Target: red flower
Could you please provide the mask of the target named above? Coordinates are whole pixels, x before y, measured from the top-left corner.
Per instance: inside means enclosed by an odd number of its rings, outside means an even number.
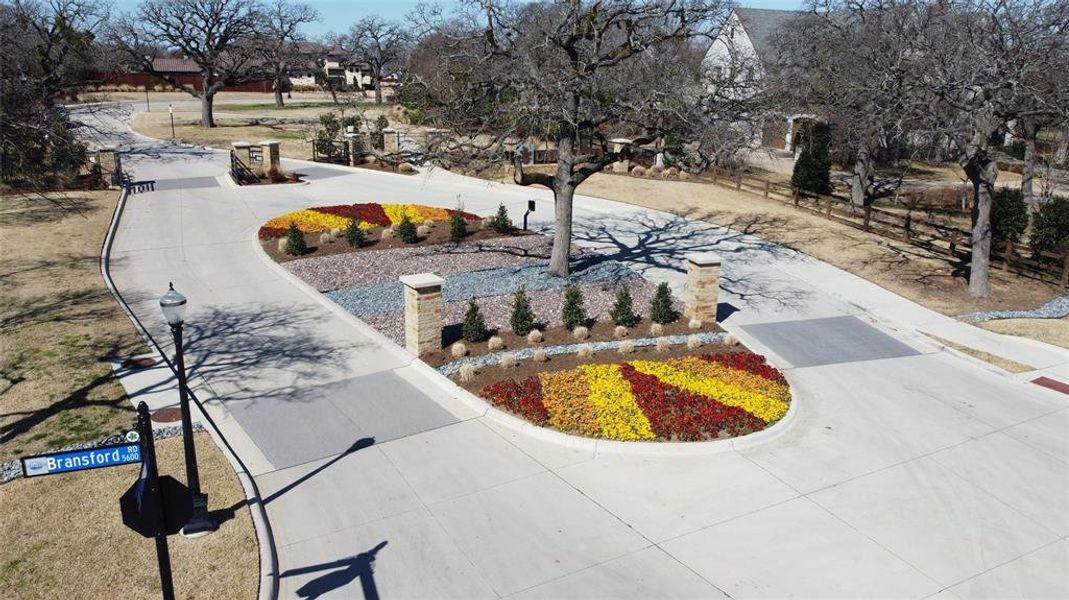
[[[319,212],[329,214],[351,219],[356,218],[363,222],[381,226],[389,226],[391,221],[378,203],[362,203],[364,204],[339,205],[319,207],[315,207],[310,209]]]
[[[641,373],[626,363],[621,365],[621,374],[629,382],[637,403],[648,419],[655,433],[661,438],[689,441],[716,438],[722,430],[734,436],[741,435],[764,428],[765,423],[744,409],[728,406],[709,398],[688,392],[661,382],[657,377]]]
[[[537,376],[530,376],[520,381],[508,379],[484,386],[481,395],[490,400],[494,406],[502,406],[514,413],[537,425],[544,425],[550,416],[542,401],[542,392],[540,380]]]
[[[258,232],[258,238],[262,240],[266,240],[283,237],[287,234],[286,230],[280,228],[266,227],[261,227]]]
[[[701,355],[700,358],[708,362],[717,363],[730,368],[746,371],[773,381],[786,384],[786,380],[781,372],[766,363],[763,356],[749,352],[727,352],[723,353]]]

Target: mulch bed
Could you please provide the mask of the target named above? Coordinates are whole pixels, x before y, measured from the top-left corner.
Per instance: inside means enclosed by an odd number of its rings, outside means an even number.
[[[345,241],[344,234],[332,242],[325,244],[319,244],[319,233],[306,234],[305,238],[308,246],[308,252],[300,256],[291,256],[279,250],[277,238],[259,241],[266,252],[276,262],[282,263],[301,258],[317,257],[374,250],[384,250],[400,248],[409,248],[451,243],[448,223],[437,223],[431,230],[430,234],[414,244],[406,243],[396,237],[384,240],[381,238],[384,227],[377,226],[364,230],[367,242],[359,248],[352,248]],[[506,237],[514,237],[537,234],[521,230],[503,234],[497,232],[491,228],[478,229],[478,222],[469,222],[469,233],[462,241],[471,242]]]
[[[614,336],[615,324],[610,321],[595,322],[589,327],[590,335],[586,340],[577,340],[571,331],[560,325],[543,330],[543,341],[538,344],[530,344],[524,336],[518,336],[510,331],[497,331],[492,334],[501,337],[505,344],[505,349],[493,352],[571,344],[617,340]],[[460,324],[446,327],[443,332],[443,350],[421,356],[422,360],[432,366],[437,367],[456,360],[450,352],[450,344],[462,340]],[[699,329],[690,329],[688,319],[681,317],[678,321],[664,325],[664,336],[723,331],[716,323],[705,325]],[[489,349],[487,342],[464,342],[468,350],[468,357],[479,356],[492,353]],[[633,328],[627,338],[621,339],[652,337],[649,332],[650,322],[645,318]],[[534,363],[543,365],[540,370],[546,370],[545,365],[566,359],[567,355],[552,357],[549,363]],[[618,355],[615,350],[611,353],[627,361],[627,356],[636,357],[643,349],[636,349],[636,353],[629,355]],[[685,345],[678,345],[685,351],[681,355],[695,352],[686,349]],[[675,356],[671,354],[654,353],[660,356]],[[604,351],[594,356],[603,356],[609,353]]]

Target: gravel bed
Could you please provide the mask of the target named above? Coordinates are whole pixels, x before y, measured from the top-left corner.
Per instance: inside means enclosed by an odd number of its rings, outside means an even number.
[[[125,443],[124,436],[118,435],[95,441],[67,445],[59,449],[40,452],[36,454],[45,454],[98,447],[113,444]],[[0,463],[0,484],[19,478],[23,475],[20,459]],[[153,428],[154,438],[158,440],[165,439],[182,435],[182,426],[178,424],[169,426]],[[204,431],[204,426],[198,422],[193,424],[194,432]]]
[[[329,291],[397,280],[402,275],[430,272],[444,274],[535,263],[549,259],[551,240],[540,234],[469,242],[384,250],[375,250],[300,259],[286,262],[281,265],[317,290]]]
[[[599,321],[608,320],[608,312],[615,300],[616,287],[614,282],[598,282],[580,286],[588,316]],[[529,293],[529,298],[537,321],[553,326],[561,324],[560,312],[563,301],[563,288]],[[507,329],[514,296],[507,294],[480,298],[476,300],[490,328]],[[396,310],[388,312],[360,315],[361,319],[390,339],[404,345],[404,325],[403,306]],[[644,279],[636,278],[629,281],[628,285],[633,298],[635,311],[640,315],[648,313],[648,308],[656,289],[654,284]],[[447,326],[462,323],[468,304],[467,298],[445,303],[443,307],[443,324]],[[682,312],[682,303],[674,299],[675,309]]]
[[[998,310],[974,312],[959,316],[958,319],[968,322],[982,322],[995,320],[1021,318],[1052,319],[1058,319],[1069,316],[1069,296],[1059,296],[1036,309],[1028,310]]]
[[[441,366],[436,369],[444,375],[449,376],[458,372],[462,365],[469,363],[478,368],[499,364],[502,356],[511,353],[519,360],[530,359],[538,348],[526,347],[521,349],[501,352],[462,359]],[[576,353],[581,343],[542,347],[548,355],[559,355]],[[705,332],[696,334],[704,344],[721,343],[727,334],[723,332]],[[607,350],[614,350],[619,347],[623,340],[613,340],[601,342],[589,342],[595,352]],[[654,337],[646,337],[629,340],[637,347],[642,347],[655,345],[658,338]],[[685,344],[689,335],[667,336],[668,343],[672,345]]]
[[[456,301],[497,296],[509,296],[523,285],[532,295],[545,290],[560,290],[571,282],[581,286],[588,284],[606,282],[612,289],[617,282],[640,279],[638,274],[619,261],[607,260],[586,268],[567,279],[551,276],[546,271],[547,261],[493,269],[446,274],[443,289],[443,300],[448,303]],[[331,291],[324,294],[351,313],[358,316],[377,313],[400,311],[404,308],[403,285],[398,281],[387,281],[374,284]],[[494,311],[484,307],[484,311],[488,314]]]

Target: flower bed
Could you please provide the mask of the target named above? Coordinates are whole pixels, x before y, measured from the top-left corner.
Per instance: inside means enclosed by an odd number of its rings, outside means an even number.
[[[351,218],[359,218],[361,228],[368,229],[379,226],[384,227],[400,223],[406,215],[415,224],[420,224],[427,220],[442,222],[449,219],[451,211],[443,208],[412,204],[393,204],[364,203],[360,204],[315,207],[291,212],[274,218],[266,222],[259,230],[259,238],[265,240],[285,236],[290,223],[295,223],[303,233],[314,233],[345,228]],[[466,220],[478,220],[479,216],[469,213],[463,213]]]
[[[537,425],[550,426],[566,433],[616,440],[666,440],[695,441],[742,435],[763,429],[782,418],[788,410],[790,399],[789,387],[779,371],[765,363],[763,357],[747,352],[726,352],[661,360],[636,360],[613,364],[581,365],[571,370],[539,373],[520,380],[508,379],[485,385],[480,394],[495,405],[506,409]]]

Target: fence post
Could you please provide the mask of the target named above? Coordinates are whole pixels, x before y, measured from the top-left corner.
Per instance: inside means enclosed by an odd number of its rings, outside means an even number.
[[[736,183],[736,188],[737,190],[741,190],[742,186],[742,177],[741,173],[739,173],[735,175]]]
[[[866,232],[870,231],[870,225],[872,208],[871,205],[866,205],[864,211],[864,217],[863,228]]]
[[[1064,257],[1061,284],[1063,288],[1069,288],[1069,251],[1067,251]]]
[[[831,219],[832,215],[832,211],[834,200],[830,195],[827,199],[828,202],[825,213],[826,219]]]
[[[713,166],[711,170],[712,172],[712,183],[716,184],[718,179],[717,172],[717,167]]]
[[[770,189],[771,183],[767,179],[764,183],[764,197],[769,199],[770,195]]]
[[[905,216],[904,225],[904,229],[905,237],[907,241],[911,238],[911,221],[912,217],[910,212]]]
[[[798,207],[800,198],[800,193],[799,189],[795,188],[793,191],[793,203],[796,208]]]
[[[1005,245],[1003,261],[1004,259],[1004,268],[1006,271],[1010,271],[1013,255],[1014,247],[1014,243],[1011,239],[1007,239]]]

